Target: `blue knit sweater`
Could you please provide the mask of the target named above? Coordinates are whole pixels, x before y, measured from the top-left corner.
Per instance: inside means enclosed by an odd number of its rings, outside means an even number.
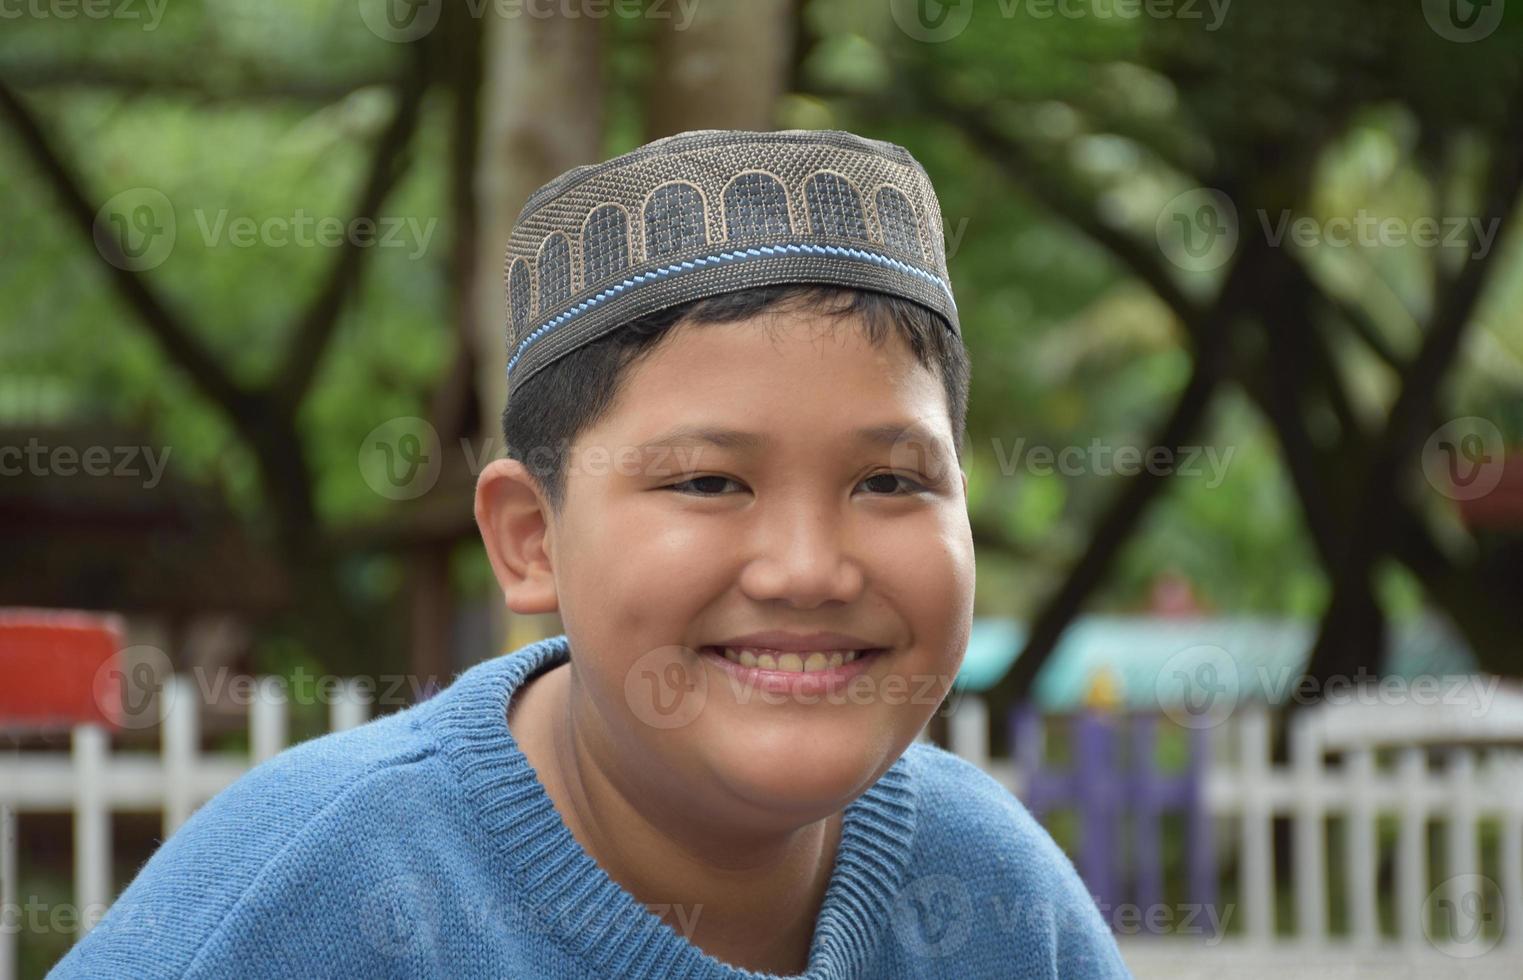
[[[527,679],[568,659],[567,639],[562,635],[481,663],[420,705],[292,747],[250,771],[200,809],[156,852],[99,923],[54,969],[50,977],[148,978],[152,977],[753,978],[764,975],[730,967],[696,947],[610,878],[572,836],[505,723],[508,698]],[[872,787],[847,807],[835,867],[812,937],[808,978],[1126,977],[1116,944],[1068,859],[1014,797],[977,767],[929,744],[915,743]]]

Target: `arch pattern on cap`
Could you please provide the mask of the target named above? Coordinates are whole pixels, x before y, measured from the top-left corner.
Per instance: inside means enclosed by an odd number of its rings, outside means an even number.
[[[891,185],[881,185],[874,196],[880,233],[885,244],[892,248],[923,259],[925,254],[919,238],[919,224],[916,220],[912,205],[904,193]]]
[[[707,244],[707,208],[701,191],[694,184],[684,181],[673,181],[654,189],[647,199],[644,209],[644,219],[646,254],[649,259],[679,254]]]
[[[735,176],[725,188],[723,198],[726,238],[729,242],[789,234],[792,230],[787,192],[782,182],[775,176],[764,171],[747,171]]]
[[[539,294],[539,310],[557,309],[571,298],[571,251],[568,237],[565,233],[558,231],[546,237],[541,246],[536,266]]]
[[[862,196],[848,178],[830,171],[820,171],[810,176],[804,185],[812,234],[849,238],[864,241],[869,240]]]
[[[606,202],[589,211],[574,245],[562,232],[552,232],[541,245],[536,261],[537,304],[521,294],[530,287],[529,277],[515,278],[523,259],[514,260],[509,282],[515,326],[524,326],[520,312],[546,314],[568,301],[573,293],[571,272],[580,264],[582,290],[620,279],[638,262],[630,247],[630,219],[622,205]],[[890,184],[880,185],[871,196],[871,208],[849,177],[822,169],[809,175],[797,192],[805,204],[809,235],[851,239],[923,261],[926,253],[919,232],[920,224],[908,194]],[[795,235],[791,194],[778,176],[765,170],[748,170],[735,175],[722,190],[724,242],[786,240]],[[648,261],[689,252],[708,243],[709,209],[702,190],[689,181],[670,181],[651,190],[642,209],[644,256]]]
[[[863,263],[863,286],[918,299],[939,310],[956,333],[956,311],[940,247],[940,212],[923,169],[901,148],[839,133],[738,134],[716,131],[681,135],[605,163],[568,172],[532,196],[514,231],[508,282],[513,334],[509,372],[534,344],[569,323],[590,316],[599,332],[609,328],[611,308],[642,310],[652,304],[637,298],[642,286],[662,282],[661,302],[675,302],[683,287],[673,285],[686,274],[706,269],[695,289],[711,293],[719,267],[732,288],[744,288],[748,277],[774,282],[776,272],[741,272],[755,260],[816,262],[825,280],[850,283],[849,263]],[[765,140],[781,144],[749,150],[738,144]],[[575,341],[557,341],[548,357],[556,357]],[[776,166],[755,166],[770,153]],[[795,272],[807,281],[812,265]]]
[[[516,327],[521,330],[526,328],[532,312],[532,273],[529,262],[523,258],[517,258],[512,263],[509,275],[509,298],[511,315]]]
[[[625,210],[620,204],[608,203],[599,206],[589,213],[580,235],[584,282],[600,282],[622,275],[631,265],[629,242],[629,220]]]

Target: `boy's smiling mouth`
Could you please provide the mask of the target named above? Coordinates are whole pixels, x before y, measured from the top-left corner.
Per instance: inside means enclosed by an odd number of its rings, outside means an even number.
[[[863,672],[889,647],[854,635],[826,632],[799,634],[776,631],[767,631],[732,637],[721,643],[701,646],[700,653],[733,676],[765,687],[787,689],[833,686]]]
[[[704,646],[700,648],[701,657],[713,663],[739,684],[775,693],[814,695],[835,691],[849,681],[867,672],[887,652],[887,648],[871,648],[859,651],[809,651],[805,654],[795,651],[779,651],[753,647],[743,648]],[[825,665],[819,665],[821,655]]]
[[[718,651],[729,661],[750,668],[799,672],[813,672],[839,667],[877,651],[872,650],[790,651],[783,651],[751,647],[715,647],[707,649]]]

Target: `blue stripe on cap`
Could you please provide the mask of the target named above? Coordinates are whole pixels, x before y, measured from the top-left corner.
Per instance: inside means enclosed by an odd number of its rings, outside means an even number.
[[[863,249],[805,243],[791,243],[783,245],[760,246],[724,252],[671,264],[623,280],[545,322],[522,339],[508,363],[506,369],[509,376],[515,365],[533,343],[605,301],[649,280],[665,279],[682,272],[713,264],[724,264],[784,254],[810,254],[852,258],[867,261],[918,277],[940,288],[955,305],[950,287],[941,277],[892,257]]]

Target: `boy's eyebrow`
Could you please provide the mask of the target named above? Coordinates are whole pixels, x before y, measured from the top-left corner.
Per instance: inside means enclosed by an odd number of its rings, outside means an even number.
[[[636,446],[638,452],[680,445],[711,445],[721,448],[752,452],[765,448],[773,442],[772,437],[765,434],[713,426],[681,425]],[[858,429],[851,434],[852,441],[877,446],[892,447],[904,440],[915,440],[905,445],[926,446],[936,457],[945,457],[945,451],[941,441],[925,434],[925,429],[917,423],[887,423]]]

